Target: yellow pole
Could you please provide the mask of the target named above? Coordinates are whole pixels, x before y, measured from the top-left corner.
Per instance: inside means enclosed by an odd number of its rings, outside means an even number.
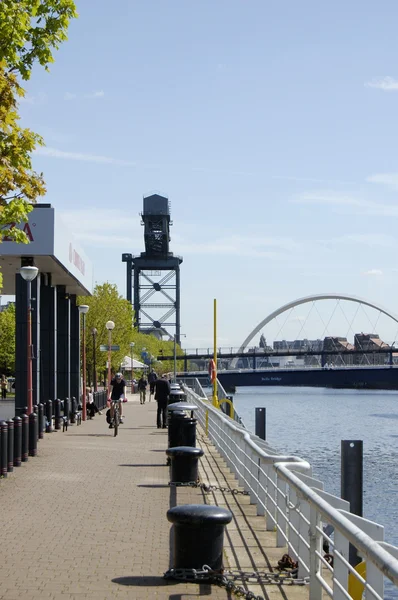
[[[213,358],[215,366],[215,378],[213,386],[213,406],[219,408],[217,393],[217,302],[214,298],[214,315],[213,319],[214,327],[214,351]]]

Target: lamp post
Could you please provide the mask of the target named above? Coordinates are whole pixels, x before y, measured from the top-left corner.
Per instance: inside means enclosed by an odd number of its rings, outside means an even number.
[[[108,399],[110,394],[111,376],[111,354],[112,332],[113,328],[114,330],[115,324],[113,321],[109,320],[110,321],[107,321],[105,326],[108,331]]]
[[[27,283],[27,400],[28,414],[30,415],[33,411],[33,373],[32,364],[33,358],[32,335],[32,319],[31,315],[32,311],[31,300],[31,283],[36,277],[38,273],[38,268],[34,266],[25,266],[20,268],[20,274]]]
[[[83,382],[82,405],[82,418],[84,422],[86,419],[86,398],[87,394],[86,389],[86,335],[85,337],[86,328],[85,317],[89,309],[89,305],[79,305],[78,308],[79,312],[82,316],[82,346],[81,350],[82,354],[82,376]]]
[[[94,392],[97,392],[97,383],[96,362],[96,340],[97,334],[98,332],[96,328],[94,327],[91,332],[92,333],[93,341],[93,382]]]
[[[134,349],[135,343],[130,341],[131,364],[131,393],[134,394],[134,390],[133,373],[133,369],[134,353]]]

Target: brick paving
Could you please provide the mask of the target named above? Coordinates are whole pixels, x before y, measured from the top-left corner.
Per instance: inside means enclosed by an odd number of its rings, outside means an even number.
[[[124,405],[126,419],[115,439],[102,414],[78,426],[70,426],[68,432],[47,434],[38,444],[38,457],[31,458],[0,484],[0,503],[2,514],[0,562],[1,568],[0,600],[65,599],[74,600],[153,599],[185,600],[200,597],[223,599],[231,597],[226,591],[215,586],[167,582],[161,577],[170,565],[170,525],[166,517],[167,509],[175,504],[207,502],[223,504],[240,511],[225,495],[203,494],[200,490],[188,488],[169,489],[169,470],[166,466],[167,431],[155,428],[156,402],[142,405],[135,399]],[[253,542],[242,544],[243,537],[250,534],[249,528],[241,529],[235,516],[226,540],[226,566],[248,567],[256,553],[264,561],[264,550],[253,550]],[[214,450],[199,433],[198,445],[202,444],[207,454],[201,468],[201,476],[211,483],[233,481]],[[265,598],[277,595],[297,598],[296,587],[282,589],[273,586],[261,591]],[[253,556],[248,559],[241,554],[241,545],[250,547]],[[237,501],[239,507],[248,503],[242,495]]]

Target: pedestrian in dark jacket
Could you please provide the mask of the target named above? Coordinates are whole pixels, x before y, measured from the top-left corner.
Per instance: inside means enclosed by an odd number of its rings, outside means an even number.
[[[157,410],[157,428],[167,428],[167,410],[168,400],[170,392],[170,385],[167,379],[167,375],[163,375],[161,379],[157,379],[155,383],[155,399],[158,403]]]
[[[140,404],[144,404],[146,399],[146,391],[148,383],[148,382],[143,374],[138,382],[138,388],[140,395]]]

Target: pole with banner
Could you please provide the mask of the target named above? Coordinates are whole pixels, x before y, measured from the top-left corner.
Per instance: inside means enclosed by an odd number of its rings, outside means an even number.
[[[213,361],[213,365],[214,373],[212,377],[213,381],[213,406],[219,408],[218,398],[217,393],[218,395],[217,384],[217,301],[218,300],[214,299],[214,315],[213,319],[214,337],[214,346]]]

